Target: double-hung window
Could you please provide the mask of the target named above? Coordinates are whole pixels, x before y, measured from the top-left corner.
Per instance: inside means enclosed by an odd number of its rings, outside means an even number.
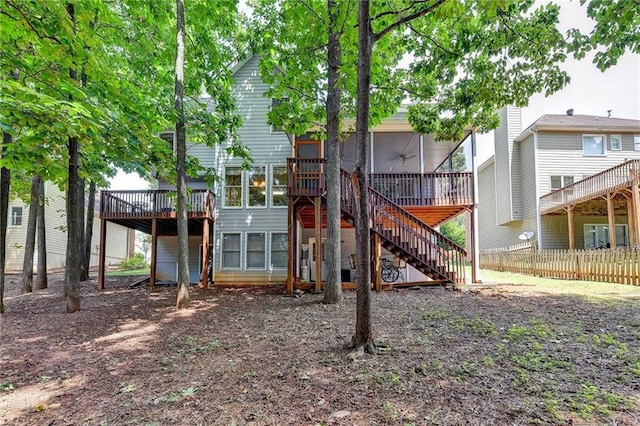
[[[554,191],[574,183],[574,176],[550,176],[550,187],[551,191]]]
[[[634,135],[634,150],[639,151],[640,151],[640,135]]]
[[[242,169],[238,166],[229,166],[225,168],[224,186],[225,184],[223,205],[226,207],[242,207]]]
[[[610,136],[610,149],[613,151],[617,151],[622,150],[622,142],[621,135],[613,134],[611,135]]]
[[[248,207],[266,207],[266,166],[253,166],[249,172],[248,177]]]
[[[283,269],[287,267],[288,254],[287,251],[287,245],[288,233],[280,233],[272,232],[271,235],[270,250],[271,248],[271,269]]]
[[[286,188],[287,182],[287,170],[286,166],[282,165],[272,165],[271,196],[271,206],[276,207],[287,206],[288,201],[287,196]]]
[[[582,135],[583,149],[583,154],[586,156],[603,156],[606,154],[606,150],[605,135]]]
[[[22,226],[23,218],[23,208],[21,207],[12,206],[10,210],[10,226],[15,227],[20,227]]]
[[[221,259],[222,269],[240,269],[241,265],[240,261],[241,247],[241,233],[224,233],[222,236],[222,248]]]
[[[246,254],[246,269],[265,269],[266,263],[266,250],[265,233],[260,232],[258,233],[247,233]]]

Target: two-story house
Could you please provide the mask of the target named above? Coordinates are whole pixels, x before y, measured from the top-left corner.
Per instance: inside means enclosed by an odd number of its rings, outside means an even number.
[[[541,249],[580,248],[589,249],[640,244],[640,233],[638,226],[640,207],[637,187],[640,170],[640,120],[580,115],[574,115],[571,109],[564,115],[544,115],[522,131],[520,109],[509,107],[501,111],[502,125],[495,131],[495,155],[478,167],[478,194],[479,242],[480,249],[505,248],[522,243],[526,236]]]
[[[66,260],[67,234],[64,230],[66,226],[66,216],[65,195],[56,185],[48,181],[44,183],[46,202],[44,206],[45,212],[45,228],[47,255],[47,270],[53,270],[64,268]],[[17,272],[22,271],[27,230],[27,222],[29,214],[29,205],[24,203],[21,199],[15,198],[9,202],[6,242],[6,272]],[[132,229],[122,226],[114,226],[110,229],[108,250],[105,254],[105,264],[110,265],[117,265],[132,255],[135,248],[135,235]],[[99,230],[99,208],[96,208],[91,249],[90,267],[98,266]],[[36,243],[34,259],[34,264],[37,264],[37,252],[39,248]]]
[[[209,148],[202,145],[188,144],[189,152],[198,156],[201,163],[219,171],[222,178],[212,189],[200,178],[189,181],[191,189],[189,203],[189,257],[191,282],[212,281],[217,285],[238,284],[287,284],[289,291],[296,287],[312,286],[320,290],[324,274],[322,257],[326,212],[323,142],[309,134],[297,136],[289,135],[267,124],[267,114],[273,101],[263,95],[269,87],[260,79],[258,58],[254,56],[235,67],[233,88],[243,125],[239,132],[243,144],[250,148],[254,162],[249,170],[243,170],[239,161],[228,156],[224,146]],[[371,131],[370,193],[372,208],[372,265],[378,264],[376,272],[380,276],[378,259],[386,256],[395,258],[403,268],[402,281],[461,282],[464,278],[464,250],[442,236],[434,227],[458,215],[473,210],[472,172],[439,172],[440,168],[465,141],[469,144],[471,131],[467,132],[465,140],[436,143],[431,135],[420,135],[411,130],[402,110]],[[113,222],[152,234],[152,285],[158,280],[177,280],[177,236],[174,198],[171,193],[173,183],[159,182],[157,191],[107,191],[102,193],[102,239]],[[350,257],[355,251],[353,220],[353,194],[348,171],[352,170],[355,156],[355,137],[350,137],[341,144],[342,160],[342,254],[343,282],[352,280]],[[211,272],[207,271],[208,259],[212,261]]]

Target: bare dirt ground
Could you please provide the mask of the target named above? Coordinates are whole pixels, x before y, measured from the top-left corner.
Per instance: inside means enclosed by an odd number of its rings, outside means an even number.
[[[347,346],[355,326],[355,292],[346,292],[344,304],[321,305],[321,295],[311,294],[289,297],[279,288],[243,289],[192,289],[192,309],[178,312],[174,307],[175,289],[128,288],[137,278],[108,278],[106,291],[98,292],[93,281],[83,283],[82,312],[65,314],[60,275],[51,278],[49,290],[19,296],[16,276],[8,277],[5,314],[0,321],[0,424],[33,425],[434,425],[508,425],[531,424],[587,425],[640,425],[640,298],[602,298],[524,293],[516,285],[458,292],[435,288],[383,292],[372,296],[376,337],[384,346],[379,355],[349,360]]]

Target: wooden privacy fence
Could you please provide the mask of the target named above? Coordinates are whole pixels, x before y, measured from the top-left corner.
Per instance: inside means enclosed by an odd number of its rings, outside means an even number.
[[[513,251],[501,250],[488,250],[480,253],[480,268],[526,274],[544,277],[618,283],[623,284],[640,285],[640,247],[622,247],[613,249],[585,250],[544,250],[536,251],[529,249]]]

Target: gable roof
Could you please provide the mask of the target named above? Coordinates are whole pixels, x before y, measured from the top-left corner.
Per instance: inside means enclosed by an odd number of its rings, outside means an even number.
[[[521,141],[533,131],[580,131],[603,132],[640,132],[640,120],[584,115],[545,114],[533,123],[518,136],[514,141]]]

